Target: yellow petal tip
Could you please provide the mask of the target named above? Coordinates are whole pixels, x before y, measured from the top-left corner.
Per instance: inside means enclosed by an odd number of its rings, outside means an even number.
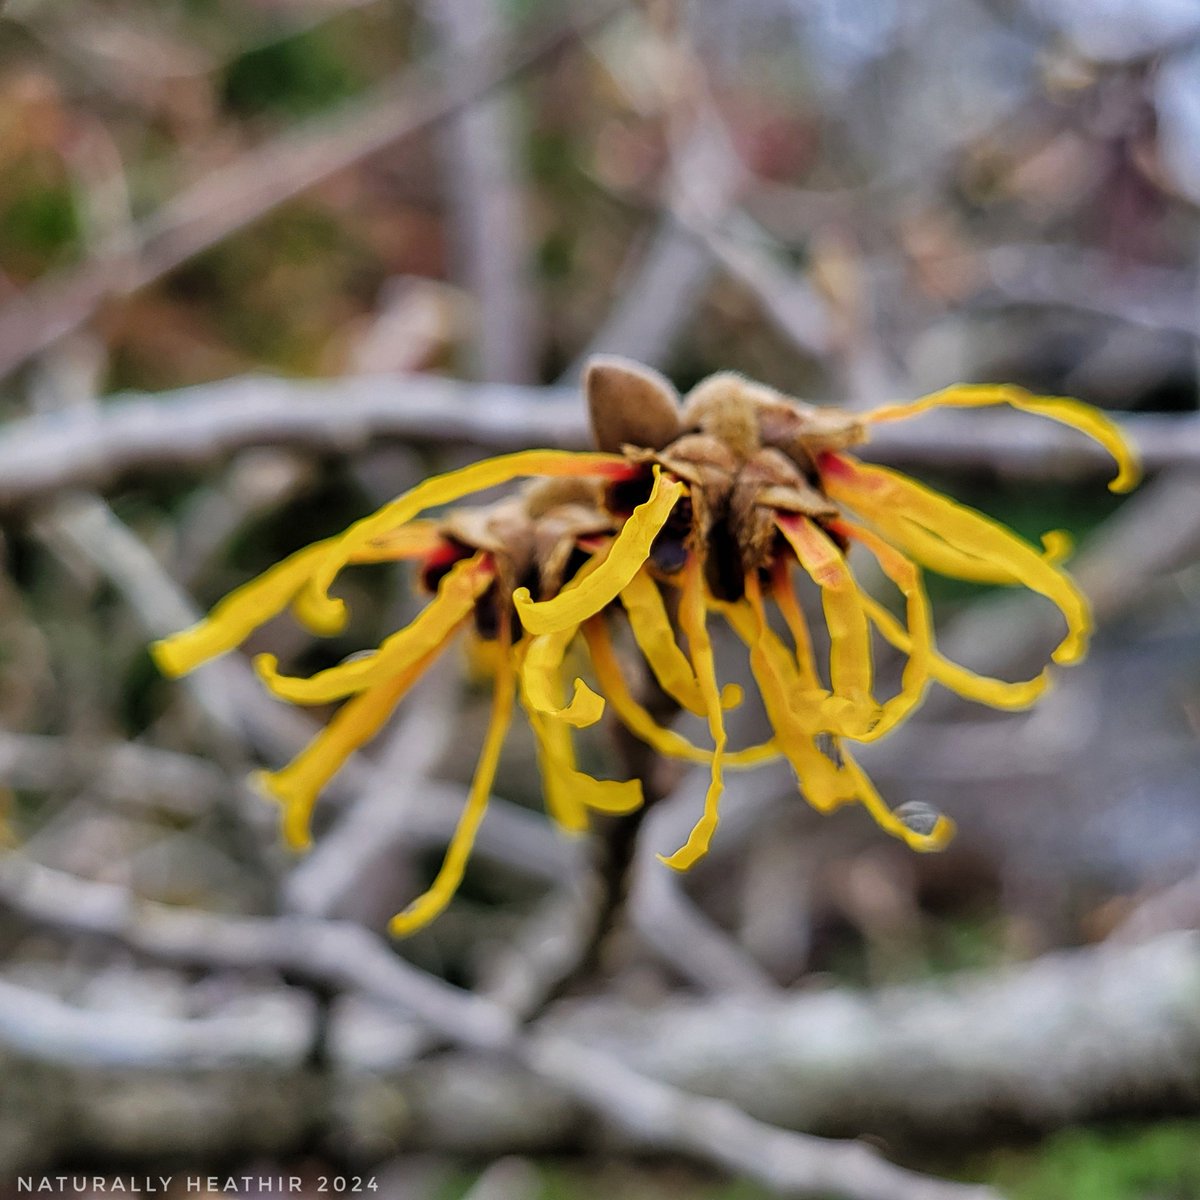
[[[428,923],[428,919],[407,909],[390,918],[388,925],[388,931],[391,936],[398,938],[410,936]]]
[[[931,831],[925,835],[910,831],[906,834],[906,841],[911,848],[921,853],[934,853],[944,851],[956,835],[957,828],[955,822],[945,815],[940,815]]]
[[[1042,541],[1044,556],[1048,562],[1054,565],[1059,565],[1066,561],[1072,554],[1074,550],[1074,540],[1070,533],[1065,530],[1052,530],[1042,535]]]
[[[597,724],[603,716],[605,709],[605,700],[591,688],[580,678],[575,678],[572,700],[563,714],[563,719],[567,719],[569,724],[577,728],[585,728]]]
[[[173,679],[181,677],[193,667],[178,650],[177,637],[169,637],[150,643],[149,652],[152,660],[158,669],[165,677]]]
[[[687,871],[695,860],[685,861],[680,858],[684,851],[680,850],[670,855],[656,854],[656,857],[660,863],[680,873]]]
[[[257,676],[264,682],[269,682],[278,677],[278,658],[273,654],[264,652],[253,657],[252,665]]]
[[[348,621],[348,606],[341,598],[317,595],[308,589],[300,592],[293,604],[293,611],[298,620],[309,630],[319,636],[331,637],[343,633]]]
[[[1127,493],[1137,487],[1142,479],[1142,469],[1140,461],[1135,451],[1130,447],[1126,446],[1126,455],[1120,458],[1118,474],[1108,483],[1108,487],[1111,492],[1119,494]]]
[[[1087,639],[1082,637],[1067,639],[1051,652],[1051,660],[1057,664],[1065,666],[1073,664],[1079,661],[1087,654]]]

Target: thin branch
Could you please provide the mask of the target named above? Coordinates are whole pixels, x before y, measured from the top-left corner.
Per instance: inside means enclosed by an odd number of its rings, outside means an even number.
[[[535,321],[529,222],[521,180],[522,113],[513,96],[500,93],[459,113],[444,129],[443,146],[454,227],[448,239],[457,261],[456,275],[467,285],[476,303],[472,375],[489,381],[530,382],[536,378]],[[512,38],[508,8],[491,0],[425,0],[423,10],[449,60],[460,59],[483,78],[495,73],[495,62]]]
[[[562,379],[578,379],[589,356],[595,353],[620,354],[652,365],[663,366],[706,292],[716,263],[703,238],[676,216],[676,210],[686,207],[686,192],[693,178],[703,179],[704,212],[711,224],[725,217],[745,183],[744,172],[724,137],[724,131],[711,122],[700,122],[676,150],[665,199],[667,210],[641,251],[635,270],[626,271],[617,283],[615,300],[607,316]]]
[[[159,804],[176,813],[194,815],[218,801],[233,785],[225,772],[211,761],[195,756],[135,743],[107,742],[0,731],[0,784],[35,791],[61,791],[88,786],[93,793],[109,800]]]
[[[650,814],[637,848],[628,914],[639,935],[684,979],[714,995],[767,996],[780,991],[762,966],[684,895],[681,877],[664,869],[656,856],[683,842],[702,805],[708,782],[707,772],[692,770],[677,789]],[[767,770],[752,781],[746,775],[730,781],[722,835],[731,835],[730,825],[738,822],[733,814],[759,809],[764,798],[778,794],[781,789],[779,771]],[[722,837],[726,850],[741,840],[735,836]]]
[[[1007,244],[987,250],[978,256],[1001,303],[1057,307],[1087,312],[1157,332],[1167,332],[1195,340],[1200,334],[1196,319],[1197,290],[1194,273],[1180,269],[1128,264],[1112,256],[1078,247],[1047,244]],[[973,306],[985,305],[989,298],[985,294],[972,299]]]
[[[263,377],[240,377],[157,395],[130,393],[117,396],[98,409],[25,418],[0,429],[0,511],[24,505],[67,487],[109,487],[131,472],[199,470],[250,446],[274,444],[349,455],[382,438],[429,444],[466,444],[496,451],[541,446],[581,449],[590,445],[584,406],[574,389],[471,384],[429,375],[299,382]],[[1056,479],[1109,470],[1112,464],[1103,448],[1064,427],[1006,411],[944,412],[878,429],[863,456],[899,465],[993,470],[1018,477]],[[1152,470],[1172,465],[1200,466],[1200,414],[1132,414],[1118,418]]]
[[[252,1061],[299,1067],[308,1041],[312,1014],[297,1002],[300,996],[286,997],[277,990],[249,1017],[243,1004],[241,1012],[182,1020],[174,1017],[141,1011],[87,1009],[38,990],[0,978],[0,1041],[10,1050],[41,1063],[106,1068],[173,1070],[211,1069]]]
[[[99,497],[77,494],[67,497],[38,519],[38,529],[47,543],[61,557],[77,556],[102,572],[121,593],[149,637],[161,637],[194,623],[201,615],[192,601],[168,576],[148,549]],[[254,745],[273,757],[288,758],[312,736],[315,726],[308,718],[271,702],[263,693],[247,662],[233,658],[209,664],[184,681],[213,731],[219,734],[227,750],[233,745]]]

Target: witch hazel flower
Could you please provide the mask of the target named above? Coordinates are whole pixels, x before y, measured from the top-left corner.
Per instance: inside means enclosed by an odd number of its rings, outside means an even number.
[[[993,520],[895,471],[861,462],[851,452],[876,424],[916,416],[932,408],[1005,405],[1067,424],[1103,444],[1119,465],[1110,489],[1127,492],[1139,480],[1136,458],[1115,423],[1087,405],[1006,386],[958,385],[919,400],[859,414],[806,404],[730,372],[713,375],[682,398],[662,375],[623,359],[596,358],[586,372],[585,387],[598,453],[532,450],[499,456],[426,480],[340,534],[303,549],[225,598],[199,625],[154,644],[154,658],[165,675],[179,676],[241,644],[256,628],[287,609],[316,635],[333,635],[345,626],[345,604],[329,591],[347,564],[409,561],[431,599],[415,620],[372,650],[307,678],[283,674],[272,655],[259,655],[254,665],[271,694],[297,705],[341,703],[330,722],[289,765],[258,776],[262,788],[282,805],[284,838],[297,850],[309,845],[312,810],[321,791],[349,756],[376,734],[423,672],[461,635],[489,647],[493,694],[491,716],[462,815],[433,885],[391,920],[393,934],[411,934],[445,909],[461,881],[518,703],[535,733],[546,810],[563,830],[581,834],[593,813],[628,814],[644,805],[641,780],[596,779],[577,766],[573,731],[598,723],[607,707],[631,732],[664,756],[702,764],[711,777],[702,810],[684,845],[661,861],[685,871],[705,855],[718,824],[725,772],[785,757],[807,801],[822,812],[860,802],[883,829],[921,852],[944,848],[954,832],[950,819],[917,805],[892,811],[855,760],[848,745],[878,740],[913,712],[931,681],[997,709],[1027,708],[1046,689],[1050,671],[1018,683],[986,678],[938,653],[922,572],[1030,588],[1060,608],[1067,632],[1049,658],[1067,665],[1084,654],[1091,623],[1087,600],[1060,564],[1070,542],[1053,532],[1036,548]],[[730,748],[723,715],[743,699],[738,688],[718,680],[710,627],[715,617],[743,644],[772,732],[761,744]],[[702,746],[662,723],[636,697],[612,641],[619,621],[665,696],[705,721],[709,738]],[[871,555],[903,599],[903,620],[860,587],[847,556],[854,545]],[[906,657],[898,692],[877,697],[872,658],[872,629]],[[827,630],[828,660],[818,661],[799,594],[814,588]],[[497,504],[427,513],[517,478],[529,481]],[[591,683],[566,670],[577,642],[589,652]]]

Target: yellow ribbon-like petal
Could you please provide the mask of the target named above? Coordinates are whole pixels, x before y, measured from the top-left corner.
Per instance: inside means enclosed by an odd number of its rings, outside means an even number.
[[[880,709],[872,695],[873,670],[869,627],[858,586],[848,565],[835,544],[808,518],[779,515],[776,523],[794,551],[801,565],[821,590],[822,602],[830,639],[830,680],[833,693],[849,703],[852,712],[843,728],[832,730],[857,738],[865,737],[880,717]]]
[[[430,478],[363,519],[359,520],[331,543],[305,586],[303,604],[308,615],[335,632],[345,624],[344,602],[329,596],[329,589],[340,570],[374,539],[384,539],[427,509],[452,502],[474,493],[523,476],[620,478],[630,470],[626,460],[617,455],[546,450],[529,450],[495,457]]]
[[[584,624],[583,631],[597,680],[618,718],[634,735],[663,755],[705,765],[711,764],[712,752],[696,745],[677,732],[660,724],[648,710],[635,699],[629,688],[613,647],[603,616],[597,615]],[[778,758],[780,751],[773,740],[726,753],[723,763],[729,767],[753,767]]]
[[[317,796],[353,752],[375,736],[399,701],[438,656],[440,646],[400,673],[386,679],[344,704],[329,722],[291,763],[276,772],[259,772],[255,778],[257,784],[283,805],[283,837],[294,850],[306,849],[311,843],[310,820]]]
[[[699,685],[688,659],[677,643],[659,587],[647,572],[639,570],[620,593],[620,600],[626,612],[635,641],[663,690],[683,708],[697,715],[704,715],[704,707]]]
[[[409,935],[429,923],[446,908],[461,883],[477,832],[486,812],[504,741],[512,719],[515,695],[515,675],[510,645],[511,637],[506,626],[499,640],[503,649],[495,679],[491,715],[480,756],[465,805],[441,866],[431,886],[389,922],[389,932],[398,937]]]
[[[167,676],[175,678],[186,674],[204,662],[236,647],[257,628],[278,614],[292,602],[330,546],[332,539],[326,539],[294,553],[266,572],[233,591],[216,605],[208,616],[190,628],[151,644],[151,653],[160,670]]]
[[[406,670],[410,664],[444,644],[473,610],[477,599],[490,585],[495,575],[489,556],[480,554],[455,564],[442,579],[436,596],[408,626],[388,637],[376,650],[305,678],[280,675],[275,656],[268,654],[259,655],[253,663],[266,687],[277,697],[294,704],[320,704],[335,701],[373,687],[388,677]]]
[[[1118,474],[1108,485],[1112,492],[1127,492],[1137,485],[1142,474],[1137,454],[1117,424],[1094,407],[1069,398],[1037,396],[1013,385],[959,384],[911,402],[885,406],[864,415],[864,420],[875,423],[900,420],[940,407],[981,407],[1003,404],[1068,425],[1098,442],[1111,454],[1118,465]]]
[[[582,679],[575,678],[573,699],[565,707],[561,706],[562,666],[567,649],[577,631],[570,629],[530,638],[521,666],[521,682],[526,704],[542,714],[577,728],[592,726],[601,719],[605,706],[603,698],[595,693]]]
[[[634,510],[610,544],[606,555],[587,576],[578,576],[555,597],[535,603],[527,588],[518,588],[512,597],[524,630],[535,634],[550,633],[570,627],[574,628],[612,602],[629,584],[648,558],[654,539],[666,522],[676,502],[686,490],[683,484],[670,479],[656,467],[654,483],[649,499]]]
[[[760,625],[747,598],[732,604],[709,597],[709,607],[722,615],[744,645],[750,650],[760,641],[787,696],[787,701],[794,718],[810,737],[820,733],[842,734],[843,728],[858,724],[857,708],[841,697],[835,697],[815,679],[815,675],[802,675],[795,657],[767,624]],[[747,582],[747,593],[755,589],[753,583]]]
[[[888,807],[865,772],[848,754],[844,753],[845,770],[854,781],[856,788],[856,796],[881,828],[892,835],[904,841],[911,849],[922,852],[936,852],[944,849],[955,835],[955,825],[952,819],[942,814],[938,815],[932,829],[926,834],[909,827]]]
[[[685,565],[679,618],[682,631],[687,638],[691,659],[704,702],[709,729],[714,743],[710,769],[710,779],[702,814],[682,847],[669,856],[658,855],[661,862],[676,870],[687,870],[706,854],[719,820],[719,803],[723,790],[722,765],[726,742],[720,690],[716,679],[714,655],[707,629],[703,567],[699,556],[692,554]]]
[[[903,669],[900,692],[882,705],[878,722],[858,740],[866,742],[877,740],[896,726],[922,699],[932,673],[934,646],[934,637],[929,603],[917,566],[869,530],[843,520],[839,527],[869,549],[876,558],[884,574],[892,581],[905,597],[907,617],[908,660]],[[864,594],[860,597],[865,611],[868,597]]]
[[[542,781],[546,809],[551,818],[564,830],[570,833],[580,833],[586,831],[589,825],[587,809],[580,794],[574,787],[574,777],[579,774],[574,766],[574,752],[570,737],[570,728],[562,723],[552,721],[526,705],[526,711],[535,739],[539,769]]]
[[[569,727],[528,709],[527,713],[538,744],[539,764],[543,780],[547,809],[553,819],[568,832],[580,832],[588,828],[587,810],[622,816],[640,808],[644,801],[641,783],[637,780],[599,780],[577,769]]]
[[[922,563],[924,544],[907,539],[911,524],[919,524],[957,551],[991,560],[1023,585],[1053,601],[1067,621],[1068,634],[1050,656],[1058,663],[1075,662],[1085,653],[1091,621],[1089,602],[1070,577],[1022,539],[995,521],[887,468],[863,464],[845,456],[829,456],[822,458],[822,479],[828,495],[868,518],[888,539]]]
[[[1032,680],[1011,682],[980,675],[947,659],[935,651],[931,656],[929,671],[934,680],[964,698],[999,709],[1016,710],[1029,707],[1045,692],[1051,680],[1048,668]],[[892,614],[870,597],[864,597],[864,604],[870,618],[888,642],[904,653],[911,653],[912,642],[910,636]]]
[[[562,667],[567,652],[578,631],[578,627],[570,627],[553,633],[527,636],[522,646],[519,668],[523,704],[542,715],[577,728],[593,725],[602,718],[605,701],[581,679],[575,679],[572,699],[566,706],[562,706]],[[597,569],[598,561],[593,557],[583,565],[575,578],[585,578]]]
[[[541,703],[554,710],[562,711],[560,680],[541,681],[547,683],[547,692],[536,704],[527,691],[524,659],[529,651],[528,641],[518,651],[519,676],[522,682],[521,699],[534,734],[547,811],[554,821],[568,832],[577,833],[588,829],[588,809],[607,813],[624,814],[639,808],[643,802],[642,788],[638,781],[597,780],[577,769],[570,723],[549,714]]]
[[[155,662],[165,675],[175,678],[236,647],[258,628],[293,603],[297,616],[316,633],[328,632],[327,628],[308,619],[309,615],[299,603],[305,583],[337,539],[329,538],[304,548],[229,594],[200,622],[188,629],[155,642],[150,649]],[[403,531],[407,534],[363,546],[354,556],[355,563],[371,563],[419,557],[435,549],[442,542],[433,523],[424,522]]]
[[[746,620],[740,605],[732,605],[723,610],[732,627],[748,647],[751,667],[779,747],[795,771],[806,800],[819,811],[828,812],[852,798],[853,791],[842,771],[821,751],[815,740],[820,720],[818,706],[797,701],[800,695],[794,665],[783,644],[769,627],[757,578],[752,574],[746,579]]]
[[[988,585],[1020,586],[1022,581],[1007,564],[980,556],[963,547],[952,545],[901,513],[887,512],[881,521],[874,522],[882,529],[886,526],[892,541],[907,554],[927,568],[945,576]],[[1073,548],[1072,539],[1066,531],[1052,530],[1042,536],[1043,546],[1042,557],[1053,566],[1067,559]]]
[[[355,550],[350,560],[353,564],[361,564],[402,561],[426,557],[446,544],[434,521],[418,521],[398,529],[394,529],[365,543]],[[340,615],[312,602],[308,588],[302,585],[292,601],[292,611],[297,620],[313,633],[322,636],[332,636],[338,633],[345,623]],[[328,553],[337,539],[331,538],[319,544],[324,548],[323,554]]]
[[[806,688],[816,689],[820,687],[808,624],[791,584],[789,571],[786,562],[781,559],[777,563],[772,576],[772,595],[783,617],[793,641],[795,662],[801,685]]]
[[[425,557],[446,546],[446,540],[442,533],[438,522],[433,520],[411,521],[404,526],[390,530],[372,539],[355,552],[351,561],[356,563],[394,561],[402,561]]]

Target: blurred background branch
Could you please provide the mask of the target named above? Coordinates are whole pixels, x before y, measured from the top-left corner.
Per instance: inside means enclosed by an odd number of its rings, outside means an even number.
[[[408,443],[461,444],[498,451],[536,445],[578,449],[591,444],[585,416],[575,390],[469,384],[436,376],[397,377],[345,378],[330,382],[245,378],[195,386],[177,394],[117,396],[102,408],[12,422],[0,435],[0,507],[16,508],[67,487],[112,486],[128,475],[206,468],[249,448],[266,444],[351,455],[387,438]],[[1018,478],[1067,479],[1112,472],[1111,459],[1102,448],[1063,427],[1002,413],[948,413],[933,414],[919,422],[880,428],[863,456],[904,466],[994,470]],[[1173,466],[1200,467],[1200,417],[1138,414],[1121,422],[1150,471]]]

